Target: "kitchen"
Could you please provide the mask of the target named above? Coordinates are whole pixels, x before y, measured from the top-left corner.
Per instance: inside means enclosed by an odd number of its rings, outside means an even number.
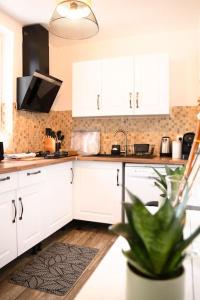
[[[37,23],[48,23],[55,5],[54,1],[50,1],[52,5],[47,5],[49,14],[44,21],[38,13],[38,6],[42,12],[47,10],[45,4],[34,1],[33,9],[36,13],[32,15],[24,1],[20,2],[19,6],[24,8],[20,15],[17,6],[11,9],[12,5],[7,1],[1,8],[1,27],[6,27],[16,36],[13,43],[14,51],[14,56],[7,50],[5,58],[6,62],[5,72],[7,79],[5,84],[1,110],[3,131],[0,136],[6,153],[20,153],[29,151],[33,152],[44,150],[45,128],[51,128],[56,131],[61,130],[64,136],[61,149],[69,150],[71,143],[71,132],[78,130],[97,130],[101,132],[100,154],[109,154],[114,143],[125,146],[123,134],[114,135],[117,130],[121,129],[127,132],[128,155],[132,153],[132,144],[147,144],[155,145],[154,153],[157,157],[160,152],[161,137],[169,136],[174,140],[185,133],[195,131],[196,122],[196,116],[199,111],[199,64],[200,56],[198,12],[199,5],[196,1],[183,5],[178,3],[166,5],[167,13],[165,19],[162,15],[155,17],[155,10],[151,10],[151,5],[143,1],[138,9],[128,0],[121,28],[117,25],[121,17],[121,12],[125,8],[114,1],[100,5],[100,1],[94,1],[93,9],[100,23],[99,33],[91,39],[80,41],[61,39],[51,34],[49,36],[49,62],[50,74],[63,81],[62,85],[49,114],[42,114],[20,110],[16,110],[16,78],[22,76],[22,26]],[[127,58],[138,55],[168,53],[170,64],[170,81],[165,80],[165,84],[169,84],[168,90],[170,113],[154,115],[147,112],[144,117],[128,112],[120,115],[121,106],[117,107],[113,101],[117,113],[110,113],[112,106],[99,115],[93,112],[86,116],[74,114],[72,99],[74,81],[72,77],[72,64],[84,61],[96,61],[122,57]],[[80,158],[76,162],[75,158],[66,158],[68,184],[67,193],[65,183],[61,179],[60,186],[56,183],[55,190],[61,189],[63,194],[72,192],[72,184],[76,208],[74,217],[70,214],[60,219],[60,224],[53,223],[50,219],[52,227],[41,235],[45,238],[69,222],[71,218],[106,223],[115,223],[121,216],[121,187],[124,169],[123,161],[127,161],[124,157],[112,158],[113,163],[107,158]],[[15,169],[18,173],[18,178],[13,179],[13,186],[15,190],[20,190],[29,185],[22,180],[26,174],[26,170],[39,171],[38,167],[42,167],[44,171],[35,179],[35,183],[45,182],[45,186],[49,184],[45,176],[45,171],[53,187],[53,178],[60,178],[65,172],[61,165],[46,159],[42,166],[37,165],[37,161],[31,162],[15,162]],[[104,191],[99,191],[98,196],[96,189],[102,186],[106,186],[106,182],[114,183],[113,191],[107,191],[111,197],[112,203],[104,200],[102,205],[96,208],[91,198],[105,199]],[[105,80],[112,78],[118,80],[114,66],[111,71],[105,68],[104,79],[105,94],[111,98],[113,90],[109,90]],[[62,209],[56,208],[52,201],[56,195],[51,195],[47,197],[51,196],[50,215],[57,210],[62,217]],[[90,89],[94,93],[96,78],[89,73],[88,78]],[[186,162],[167,159],[162,164],[183,164]],[[90,105],[89,99],[83,102],[81,113]],[[122,75],[131,73],[121,64]],[[110,17],[116,4],[118,8],[112,21]],[[14,163],[10,162],[6,173],[10,173]],[[129,159],[128,163],[138,164],[138,159]],[[148,81],[157,73],[152,69],[153,74],[148,74]],[[85,203],[79,202],[80,196],[84,194]],[[153,164],[160,164],[159,158],[154,158]],[[158,9],[162,10],[163,3],[157,4]],[[149,164],[149,158],[139,163]],[[84,89],[81,87],[75,90],[84,93]],[[142,14],[143,8],[145,4],[146,15]],[[130,98],[128,93],[127,101],[129,109]],[[117,97],[124,103],[125,97]],[[86,196],[90,187],[90,199]],[[65,204],[65,200],[61,199],[61,206]],[[37,217],[37,210],[33,215],[33,219]],[[119,198],[117,207],[113,204]],[[116,191],[117,177],[119,186]],[[120,96],[125,91],[123,86]],[[95,110],[96,108],[96,93],[95,95]],[[75,188],[78,183],[79,188]]]

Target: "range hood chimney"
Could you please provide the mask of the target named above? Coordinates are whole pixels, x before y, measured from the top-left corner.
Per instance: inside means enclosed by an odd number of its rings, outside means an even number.
[[[23,36],[23,44],[22,48],[23,54],[23,77],[17,78],[17,110],[23,110],[39,112],[49,112],[62,83],[62,81],[54,77],[49,75],[49,33],[43,26],[39,24],[24,26],[22,30]]]
[[[32,75],[36,70],[43,73],[48,75],[49,73],[49,34],[47,30],[42,26],[40,24],[36,24],[34,25],[24,26],[22,30],[23,36],[23,76],[27,76]]]

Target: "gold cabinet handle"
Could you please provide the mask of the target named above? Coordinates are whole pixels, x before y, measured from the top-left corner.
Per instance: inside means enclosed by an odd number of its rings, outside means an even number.
[[[97,110],[100,110],[100,100],[99,102],[100,98],[100,95],[98,93],[97,98]]]
[[[129,95],[129,108],[132,109],[132,92],[130,92]]]
[[[139,106],[139,92],[137,92],[136,95],[136,107],[138,110]]]

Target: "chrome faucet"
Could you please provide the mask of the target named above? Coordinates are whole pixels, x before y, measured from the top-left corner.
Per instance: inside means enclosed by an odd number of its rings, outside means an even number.
[[[124,130],[120,129],[116,131],[114,135],[115,136],[119,133],[123,133],[124,135],[124,144],[125,150],[123,151],[121,151],[122,154],[123,152],[126,157],[128,152],[127,137],[127,132]]]

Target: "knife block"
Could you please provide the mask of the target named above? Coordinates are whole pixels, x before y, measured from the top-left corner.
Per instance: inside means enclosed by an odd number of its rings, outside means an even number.
[[[44,146],[44,151],[49,151],[50,153],[55,152],[55,139],[50,137],[45,137]]]

